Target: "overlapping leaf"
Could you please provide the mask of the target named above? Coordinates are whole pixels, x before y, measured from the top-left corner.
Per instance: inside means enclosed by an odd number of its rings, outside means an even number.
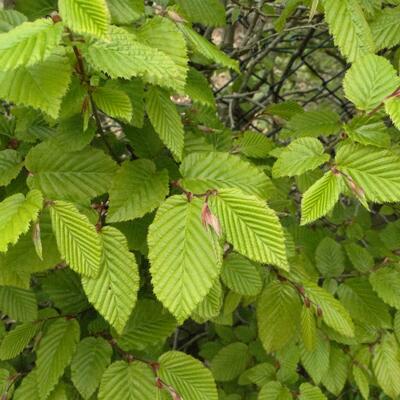
[[[22,168],[23,164],[21,161],[21,158],[17,151],[10,149],[0,151],[0,186],[5,186],[9,184],[12,180],[16,178]]]
[[[191,22],[200,23],[211,26],[221,26],[225,25],[225,10],[223,4],[218,0],[177,0],[177,3],[184,16],[190,20]]]
[[[0,286],[0,310],[5,314],[18,321],[24,322],[27,321],[34,321],[37,317],[37,301],[35,295],[33,291],[24,289],[6,286]]]

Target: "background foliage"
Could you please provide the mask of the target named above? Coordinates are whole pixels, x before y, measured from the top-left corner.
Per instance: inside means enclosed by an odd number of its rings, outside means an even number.
[[[399,33],[400,2],[396,0],[174,0],[147,1],[139,0],[7,0],[0,12],[0,240],[0,390],[2,400],[97,400],[243,400],[398,399],[400,395],[400,229],[397,204],[400,200],[400,122]]]

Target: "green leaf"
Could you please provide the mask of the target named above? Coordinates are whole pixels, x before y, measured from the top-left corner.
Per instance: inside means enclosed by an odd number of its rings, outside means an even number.
[[[163,354],[159,359],[160,368],[159,373],[160,378],[175,389],[183,399],[198,400],[218,400],[217,388],[211,373],[200,361],[190,356],[178,351],[170,351]]]
[[[326,236],[319,244],[316,250],[315,256],[316,262],[316,267],[324,277],[330,278],[340,276],[343,272],[345,267],[345,263],[344,254],[341,245],[334,240]]]
[[[40,399],[45,400],[56,385],[63,374],[65,369],[69,364],[75,351],[76,345],[79,340],[80,330],[77,320],[68,320],[60,318],[52,322],[45,334],[41,340],[37,351],[36,370],[38,383],[40,381],[39,388]]]
[[[178,25],[178,27],[184,35],[187,41],[189,46],[192,50],[201,54],[205,58],[225,67],[239,72],[239,65],[237,61],[232,59],[213,44],[209,41],[199,34],[187,24],[182,23]]]
[[[80,342],[73,357],[71,365],[71,379],[77,389],[84,399],[90,399],[93,394],[99,385],[103,374],[110,363],[112,354],[112,348],[108,342],[101,338],[87,337]]]
[[[312,170],[329,160],[329,155],[324,153],[324,148],[322,144],[318,139],[306,137],[305,138],[301,138],[294,141],[282,151],[273,167],[273,175],[276,177],[301,175],[307,171]]]
[[[223,294],[222,286],[218,278],[214,283],[211,289],[204,299],[198,304],[191,317],[193,319],[198,323],[203,323],[208,320],[215,318],[220,314],[223,303]]]
[[[245,193],[257,195],[262,198],[267,198],[273,190],[272,185],[267,175],[259,168],[237,156],[230,155],[229,153],[215,152],[204,152],[200,153],[192,153],[183,160],[180,170],[183,177],[182,184],[185,189],[195,193],[203,193],[209,190],[231,188],[237,188]]]
[[[339,348],[333,345],[331,348],[329,360],[329,368],[323,377],[322,380],[323,385],[333,394],[337,396],[341,393],[345,385],[347,378],[349,368],[350,360],[347,354],[346,354]]]
[[[99,109],[111,117],[124,120],[128,122],[131,121],[133,113],[132,105],[129,96],[123,91],[119,89],[111,87],[113,85],[105,85],[105,86],[96,88],[93,94],[93,99]]]
[[[18,105],[24,105],[43,111],[51,117],[57,118],[61,105],[61,101],[69,86],[71,78],[72,67],[63,50],[59,50],[51,55],[44,61],[27,67],[23,66],[11,71],[0,71],[0,97]]]
[[[182,121],[174,103],[170,99],[168,92],[155,87],[153,87],[147,92],[146,103],[146,110],[151,123],[161,139],[177,160],[181,160],[184,144],[184,131]]]
[[[271,281],[267,286],[262,293],[257,305],[257,317],[259,333],[259,337],[263,345],[267,352],[273,352],[282,349],[291,340],[298,330],[300,321],[300,300],[297,291],[287,283],[282,283],[275,281]]]
[[[197,103],[206,107],[213,109],[216,107],[214,95],[211,87],[209,82],[205,76],[200,72],[193,68],[190,68],[188,74],[185,89],[185,94],[189,96],[194,103]]]
[[[171,312],[181,322],[190,315],[195,308],[210,290],[221,268],[221,249],[213,233],[206,229],[201,220],[202,201],[198,199],[188,200],[183,196],[176,195],[169,198],[158,210],[154,221],[150,227],[148,237],[150,268],[154,292],[158,298]]]
[[[17,326],[12,330],[7,333],[4,337],[1,342],[0,349],[0,360],[6,360],[11,359],[17,357],[26,347],[37,333],[38,333],[40,326],[38,323],[27,322]]]
[[[92,198],[107,192],[117,168],[116,164],[110,157],[106,155],[100,150],[91,147],[87,147],[79,151],[71,152],[66,152],[61,148],[52,143],[44,142],[30,150],[25,161],[25,165],[31,174],[28,180],[29,187],[40,189],[46,197],[56,200],[67,200],[79,202],[87,202]]]
[[[346,97],[356,105],[357,109],[369,111],[374,109],[379,105],[399,87],[400,83],[400,79],[397,75],[396,71],[390,62],[383,57],[371,54],[358,59],[347,72],[343,84]]]
[[[336,1],[324,0],[323,3],[325,11],[325,19],[328,23],[330,32],[333,36],[335,44],[338,46],[341,52],[351,63],[363,55],[375,52],[375,46],[370,28],[368,24],[361,8],[357,0],[338,0]]]
[[[111,22],[118,24],[127,25],[135,21],[141,17],[144,13],[145,9],[143,0],[107,0],[107,4],[111,15]]]
[[[11,149],[8,149],[0,151],[0,186],[7,186],[11,181],[17,177],[22,168],[23,164],[21,161],[21,158],[17,151]]]
[[[286,127],[291,131],[291,136],[298,137],[307,137],[328,136],[337,134],[341,128],[340,120],[340,116],[336,113],[332,111],[323,109],[297,113],[292,117]]]
[[[255,132],[249,131],[245,131],[238,141],[236,142],[239,151],[248,157],[257,159],[262,158],[267,158],[270,152],[274,146],[273,142],[263,134]]]
[[[102,378],[99,391],[98,398],[100,400],[109,400],[113,399],[124,400],[153,400],[157,399],[157,389],[154,382],[154,376],[151,367],[139,361],[128,363],[124,361],[116,361],[108,367]]]
[[[214,26],[225,26],[225,10],[223,5],[220,0],[176,0],[177,3],[185,18],[194,23],[200,23],[205,25]]]
[[[341,177],[329,171],[306,191],[303,196],[301,206],[301,225],[305,225],[314,221],[326,215],[333,209],[339,198],[342,184]]]
[[[5,9],[7,10],[0,10],[0,31],[3,32],[7,32],[27,21],[27,17],[21,13],[15,10],[9,9]]]
[[[400,395],[400,381],[398,378],[400,375],[400,352],[398,344],[394,335],[389,333],[385,333],[381,341],[373,349],[373,357],[372,362],[374,373],[379,385],[387,395],[394,399]]]
[[[369,378],[368,369],[366,372],[365,368],[357,366],[358,365],[353,365],[352,372],[354,379],[359,390],[365,400],[367,400],[370,398],[369,395],[370,392],[369,387]]]
[[[93,35],[101,38],[103,37],[107,37],[109,25],[109,13],[106,2],[105,0],[59,0],[58,3],[60,15],[67,26],[73,31],[77,33]]]
[[[279,220],[274,211],[267,206],[263,201],[256,197],[251,195],[245,194],[238,190],[234,189],[222,189],[218,194],[210,198],[210,208],[219,219],[227,238],[228,242],[232,243],[236,251],[252,260],[267,264],[273,264],[285,270],[289,269],[286,253],[284,234]]]
[[[124,163],[117,173],[109,190],[110,198],[110,204],[107,217],[107,222],[117,222],[130,220],[141,217],[159,207],[169,192],[168,174],[165,169],[157,173],[155,164],[151,161],[142,159],[143,160],[128,161]]]
[[[342,335],[348,337],[354,337],[354,325],[348,312],[340,302],[331,295],[328,291],[311,282],[304,282],[304,285],[307,295],[313,303],[318,305],[322,311],[322,316],[324,323]]]
[[[396,128],[400,130],[400,99],[397,97],[392,97],[385,101],[385,110],[386,112],[390,117],[392,121]]]
[[[186,44],[184,36],[174,23],[170,20],[156,15],[155,17],[150,19],[144,24],[140,28],[136,33],[138,39],[145,44],[160,51],[168,56],[175,64],[178,73],[175,79],[174,85],[181,92],[185,86],[188,69],[188,58]]]
[[[396,309],[400,310],[400,271],[396,266],[391,267],[389,266],[381,268],[376,271],[372,272],[369,277],[369,280],[374,290],[383,301]]]
[[[142,351],[150,347],[159,345],[169,337],[176,328],[177,322],[169,312],[157,301],[149,299],[139,299],[128,321],[122,334],[118,340],[118,345],[123,349],[127,351]]]
[[[35,221],[43,205],[43,198],[41,193],[37,190],[32,190],[25,196],[20,193],[8,197],[0,203],[0,252],[6,252],[8,248],[9,244],[15,244],[21,235],[27,232],[32,221]]]
[[[308,383],[304,383],[300,385],[300,393],[299,400],[326,400],[327,398],[321,391],[319,388]]]
[[[396,172],[400,165],[400,160],[397,156],[386,150],[382,150],[372,147],[366,147],[353,144],[342,146],[338,151],[336,156],[337,168],[340,172],[347,174],[351,177],[365,195],[367,199],[376,202],[391,202],[400,200],[400,178]]]
[[[301,333],[304,346],[307,351],[312,351],[315,349],[317,340],[316,336],[317,334],[316,327],[316,323],[314,313],[311,307],[306,307],[304,304],[301,311],[300,323],[301,325]]]
[[[250,359],[249,349],[246,344],[238,342],[227,345],[219,351],[212,360],[211,366],[211,370],[215,379],[218,381],[223,382],[230,381],[236,378],[242,373],[244,372]]]
[[[136,303],[139,286],[139,275],[138,268],[134,254],[130,253],[126,239],[118,230],[112,227],[103,227],[100,233],[103,245],[103,253],[99,276],[81,278],[83,286],[89,300],[106,320],[116,329],[118,333],[122,332]]]
[[[373,268],[374,264],[374,260],[372,256],[367,249],[355,243],[350,243],[345,245],[345,249],[348,257],[353,265],[355,269],[361,272],[367,272]]]
[[[89,43],[83,50],[85,57],[91,66],[97,71],[101,71],[107,74],[113,79],[120,78],[129,79],[133,77],[139,77],[149,83],[165,87],[178,89],[175,80],[179,75],[178,67],[170,57],[158,50],[138,41],[134,35],[121,28],[114,26],[110,28],[109,39],[105,40],[95,40]]]
[[[50,212],[52,223],[52,227],[57,241],[57,245],[61,255],[73,270],[83,275],[96,277],[100,270],[101,248],[101,242],[94,226],[90,224],[88,218],[84,215],[79,213],[73,204],[62,201],[56,201],[51,203]]]
[[[393,8],[385,7],[381,12],[371,23],[371,29],[372,33],[376,46],[377,51],[381,50],[385,48],[391,48],[399,44],[400,39],[400,28],[398,22],[400,15],[400,7]]]
[[[43,61],[50,56],[53,51],[58,45],[61,39],[63,28],[62,23],[54,24],[51,19],[39,19],[33,22],[25,22],[8,32],[0,34],[0,59],[1,71],[5,71],[14,70],[21,66],[27,67]]]
[[[237,293],[246,296],[254,296],[260,293],[262,286],[262,282],[260,274],[256,266],[244,257],[238,254],[231,253],[224,260],[223,267],[221,273],[221,278],[226,286]]]
[[[283,386],[280,382],[276,381],[272,381],[263,386],[258,396],[258,400],[291,400],[292,396],[288,388]]]

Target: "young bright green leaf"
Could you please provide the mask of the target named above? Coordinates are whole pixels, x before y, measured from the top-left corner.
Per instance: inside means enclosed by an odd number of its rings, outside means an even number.
[[[159,375],[161,379],[176,390],[182,398],[197,400],[218,400],[217,388],[210,370],[209,370],[198,360],[184,353],[176,351],[170,351],[163,354],[159,359],[160,368]]]
[[[217,0],[176,0],[179,7],[182,12],[184,17],[188,18],[189,21],[196,23],[201,23],[205,25],[214,26],[221,26],[225,25],[225,10],[223,5],[221,1]]]
[[[29,67],[36,63],[43,61],[50,56],[53,51],[58,45],[61,39],[63,28],[63,24],[53,24],[53,20],[41,18],[33,22],[25,22],[8,32],[0,34],[0,59],[1,71],[5,71],[14,70],[21,66]]]
[[[203,300],[199,303],[191,316],[197,323],[202,323],[213,318],[216,318],[220,314],[223,303],[223,298],[224,294],[219,278],[214,283],[212,287],[209,292]]]
[[[335,43],[339,48],[342,53],[351,63],[363,55],[375,52],[375,46],[370,28],[363,12],[357,0],[339,0],[335,1],[325,0],[323,2],[325,13],[325,18],[329,26],[330,32],[333,36]]]
[[[248,348],[244,343],[236,342],[238,343],[233,343],[221,349],[212,360],[211,370],[215,379],[221,382],[230,381],[238,377],[246,368],[248,364],[250,356]]]
[[[220,247],[214,233],[209,230],[202,224],[201,215],[203,202],[199,199],[193,199],[189,201],[183,196],[172,196],[158,209],[155,219],[150,227],[148,237],[150,268],[154,290],[157,297],[171,312],[180,322],[189,316],[202,299],[207,295],[220,271],[222,262]],[[200,253],[198,243],[201,243]]]
[[[15,179],[21,170],[23,165],[21,158],[17,151],[11,149],[8,149],[0,151],[0,186],[6,186],[14,179]]]
[[[43,198],[41,192],[37,190],[31,190],[25,197],[22,193],[18,193],[4,199],[0,204],[0,252],[6,252],[10,244],[15,244],[21,235],[27,232],[33,220],[34,222],[43,206]]]
[[[325,400],[328,398],[322,393],[321,389],[308,383],[303,383],[300,387],[300,393],[299,400]]]
[[[68,320],[61,318],[52,321],[41,341],[37,351],[36,370],[39,387],[40,400],[45,400],[49,395],[58,382],[70,362],[75,351],[76,346],[79,340],[80,332],[79,323],[75,320]]]
[[[291,400],[292,396],[288,388],[282,385],[280,382],[276,381],[271,381],[261,388],[261,392],[260,390],[258,397],[258,400]]]
[[[372,21],[371,25],[371,29],[372,33],[376,46],[377,51],[381,50],[385,48],[391,48],[399,44],[400,38],[399,40],[400,28],[398,24],[398,19],[400,16],[400,7],[393,8],[389,8],[389,7],[382,10],[377,17]]]
[[[299,329],[300,319],[300,302],[299,295],[293,287],[286,283],[281,283],[273,280],[263,291],[257,305],[257,319],[260,339],[266,351],[271,352],[282,349],[293,337]]]
[[[83,287],[89,300],[106,320],[116,329],[118,333],[122,332],[136,303],[139,286],[139,275],[138,268],[134,254],[130,253],[126,239],[118,230],[112,227],[103,227],[100,234],[102,242],[103,248],[102,260],[99,274],[96,276],[82,278]]]
[[[264,135],[256,132],[250,131],[245,131],[236,143],[240,152],[247,156],[247,157],[259,159],[267,158],[274,145],[272,141]]]
[[[37,301],[35,295],[33,291],[24,289],[6,286],[0,286],[0,310],[5,314],[18,321],[24,322],[29,321],[34,321],[37,317]]]
[[[385,108],[386,112],[390,117],[394,125],[397,129],[400,129],[400,99],[397,97],[393,97],[388,99],[385,101]]]
[[[391,142],[391,138],[387,128],[384,122],[380,120],[379,121],[375,121],[369,117],[360,116],[362,117],[356,117],[347,124],[344,127],[346,133],[352,141],[359,143],[363,145],[370,145],[378,147],[387,148],[389,147]]]
[[[335,346],[332,346],[331,348],[329,360],[329,368],[323,377],[322,380],[323,385],[333,394],[337,396],[341,393],[342,389],[343,389],[347,379],[350,360],[347,354],[345,354],[342,350]],[[333,370],[336,373],[332,373]]]
[[[74,32],[82,34],[87,34],[99,37],[107,37],[109,25],[109,13],[106,2],[105,0],[60,0],[58,1],[60,15],[67,26]]]
[[[397,75],[396,71],[391,63],[386,58],[371,54],[358,59],[347,72],[343,84],[346,97],[355,104],[358,109],[368,111],[372,110],[380,104],[400,86],[400,79]]]
[[[129,96],[123,91],[106,85],[102,87],[97,88],[93,93],[93,99],[99,109],[111,117],[124,120],[128,122],[131,121],[133,113],[132,105]]]
[[[315,253],[316,267],[324,277],[335,277],[340,276],[343,272],[345,267],[345,263],[344,254],[341,245],[334,240],[326,236],[319,244],[317,248]]]
[[[0,360],[6,360],[11,359],[17,357],[23,351],[33,338],[38,332],[40,327],[40,324],[32,322],[26,322],[22,324],[17,326],[12,330],[8,332],[1,342],[0,349]]]
[[[287,260],[285,243],[283,231],[279,220],[274,211],[267,206],[264,202],[255,196],[246,194],[236,189],[222,189],[218,194],[210,198],[210,208],[220,221],[228,242],[232,244],[236,251],[254,261],[277,266],[285,270],[290,269]]]
[[[321,142],[315,138],[305,137],[306,138],[301,138],[294,141],[283,150],[273,167],[273,173],[275,177],[292,176],[300,175],[307,171],[312,170],[329,160],[329,155],[324,153],[324,148]]]
[[[337,169],[351,177],[362,192],[365,193],[365,197],[369,200],[377,202],[391,202],[400,200],[400,178],[396,172],[400,165],[400,158],[387,150],[382,150],[372,147],[366,147],[353,144],[342,146],[338,151],[336,157]]]
[[[139,361],[128,363],[124,361],[116,361],[108,367],[102,377],[98,396],[99,400],[109,400],[113,399],[124,400],[135,400],[139,399],[144,400],[152,400],[157,399],[157,388],[154,381],[154,374],[149,366]]]
[[[221,278],[227,287],[239,294],[246,296],[253,296],[259,294],[262,288],[262,282],[261,277],[256,265],[255,265],[247,259],[239,254],[231,253],[224,260],[223,267],[221,273]]]
[[[122,334],[118,340],[118,345],[123,349],[127,351],[142,351],[149,347],[157,345],[163,342],[175,330],[177,323],[171,314],[157,301],[149,299],[139,299],[128,321]]]
[[[364,366],[358,367],[360,366],[354,365],[353,364],[352,372],[355,382],[360,392],[365,400],[367,400],[371,397],[369,397],[370,392],[369,388],[370,380],[369,371],[365,370]]]
[[[194,103],[197,103],[210,108],[214,110],[216,106],[213,92],[208,80],[204,77],[205,76],[194,68],[190,68],[188,72],[185,89],[185,94],[189,96]]]
[[[398,378],[400,375],[400,369],[399,346],[394,335],[387,332],[382,338],[379,343],[374,346],[373,351],[373,358],[372,363],[375,376],[380,386],[387,395],[394,399],[400,395],[400,382]]]
[[[153,86],[147,93],[146,102],[146,110],[152,125],[160,137],[161,139],[177,160],[181,160],[184,143],[184,128],[179,114],[175,105],[170,98],[169,93]]]
[[[52,227],[57,241],[57,245],[61,255],[73,270],[85,276],[94,277],[98,276],[101,266],[101,243],[100,236],[98,235],[94,226],[90,224],[88,218],[79,212],[73,204],[62,201],[56,201],[51,204],[50,211],[52,223]]]
[[[393,266],[393,267],[388,266],[388,267],[381,268],[376,271],[371,273],[369,277],[370,282],[374,290],[383,301],[391,306],[396,308],[400,311],[400,271],[397,267]]]
[[[169,192],[168,178],[168,174],[166,170],[158,172],[154,163],[150,160],[140,159],[142,160],[129,161],[125,162],[117,173],[110,188],[110,204],[107,219],[108,222],[117,222],[130,220],[141,217],[159,207]]]
[[[25,164],[30,173],[28,180],[28,184],[33,188],[40,189],[46,197],[55,200],[67,200],[79,202],[88,202],[90,199],[106,192],[110,185],[117,168],[116,163],[108,156],[100,150],[89,147],[70,153],[50,142],[45,142],[32,148],[26,157]]]
[[[304,346],[307,351],[312,351],[315,349],[317,340],[316,336],[317,334],[315,317],[313,309],[311,307],[307,307],[303,305],[301,313],[300,321],[301,327],[301,333]]]
[[[0,31],[3,32],[7,32],[27,21],[27,17],[23,14],[18,11],[10,9],[5,9],[7,10],[2,9],[4,10],[0,10]]]
[[[215,189],[235,188],[239,189],[245,193],[256,195],[263,199],[269,197],[273,187],[268,177],[263,171],[247,161],[241,159],[240,157],[220,152],[203,152],[199,153],[193,153],[183,159],[180,170],[183,177],[182,185],[185,189],[198,194]]]
[[[111,20],[113,23],[125,25],[129,24],[135,21],[141,17],[144,13],[145,9],[144,5],[144,1],[140,0],[107,0],[107,4],[111,15]]]
[[[71,363],[71,379],[74,385],[85,400],[90,398],[96,390],[100,383],[103,374],[110,363],[112,354],[112,348],[108,342],[101,338],[88,337],[82,340],[78,345]]]
[[[30,66],[21,66],[15,70],[3,71],[0,70],[0,97],[16,104],[28,106],[43,111],[51,117],[57,118],[61,105],[61,99],[67,91],[71,80],[72,67],[70,61],[65,55],[63,50],[58,50],[54,52],[42,62],[34,64]]]

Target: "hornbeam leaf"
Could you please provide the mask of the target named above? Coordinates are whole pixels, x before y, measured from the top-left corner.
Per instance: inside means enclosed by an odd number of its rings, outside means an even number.
[[[390,62],[386,58],[371,54],[358,59],[347,72],[343,84],[346,97],[355,104],[358,109],[367,111],[372,110],[380,104],[400,86],[400,79],[397,75],[396,71]]]
[[[108,32],[110,18],[108,8],[105,0],[59,0],[58,2],[60,15],[67,26],[76,33],[89,34],[100,37],[106,37]]]
[[[385,101],[385,108],[386,112],[390,117],[395,127],[400,130],[400,99],[397,97],[393,97],[388,99]]]
[[[154,376],[151,367],[139,361],[128,363],[124,361],[116,361],[108,367],[102,377],[98,397],[99,400],[109,400],[113,399],[124,400],[154,400],[158,398],[158,390],[154,382]]]
[[[51,323],[45,334],[41,340],[37,351],[36,370],[39,387],[40,400],[45,400],[56,385],[63,374],[65,369],[70,362],[75,351],[76,345],[79,340],[80,332],[79,323],[75,320],[68,320],[60,318]]]
[[[387,7],[383,9],[379,15],[372,21],[371,25],[371,29],[374,40],[376,44],[376,49],[377,51],[381,50],[385,48],[391,48],[399,44],[400,40],[400,27],[398,22],[400,15],[400,7],[392,8]]]
[[[394,266],[387,266],[371,273],[369,277],[370,282],[374,290],[383,301],[391,306],[396,308],[400,311],[400,270]]]
[[[27,67],[21,66],[15,70],[5,71],[0,71],[0,97],[18,105],[30,106],[35,109],[39,109],[54,118],[58,117],[62,98],[67,91],[71,78],[72,67],[70,62],[62,50],[58,50],[43,61]]]
[[[300,393],[299,400],[326,400],[327,398],[321,391],[321,389],[308,383],[303,383],[300,387]]]
[[[23,165],[21,158],[17,151],[11,149],[8,149],[0,151],[0,186],[6,186],[14,179],[15,179],[21,170]]]
[[[134,254],[129,252],[128,245],[125,237],[116,229],[112,227],[104,227],[100,233],[103,245],[103,253],[99,276],[89,277],[83,277],[82,282],[84,290],[89,300],[104,318],[116,329],[118,333],[122,333],[124,327],[136,303],[139,284],[139,277],[138,268]]]
[[[152,125],[164,143],[173,154],[177,160],[181,160],[184,144],[184,130],[180,115],[177,110],[175,105],[171,100],[167,92],[156,87],[152,87],[147,93],[146,102],[146,110]]]
[[[218,400],[217,388],[210,370],[205,367],[201,362],[186,354],[176,351],[171,351],[162,355],[159,359],[160,368],[159,373],[160,378],[175,389],[183,399],[198,400]]]
[[[273,173],[275,177],[292,176],[300,175],[308,171],[316,168],[329,160],[329,155],[324,153],[324,148],[322,144],[318,139],[309,137],[301,138],[294,141],[282,151],[273,167]]]
[[[60,42],[63,30],[63,24],[58,23],[54,24],[52,20],[43,18],[32,22],[25,22],[8,32],[0,34],[0,59],[1,71],[5,71],[14,70],[21,66],[27,67],[45,60],[50,55]]]
[[[355,61],[360,56],[374,52],[375,46],[370,28],[361,8],[357,0],[324,0],[323,2],[325,13],[325,18],[328,23],[330,32],[333,36],[335,43],[339,48],[343,55],[351,62]]]
[[[257,319],[260,339],[267,352],[273,352],[282,349],[293,337],[298,330],[300,323],[301,304],[298,294],[294,288],[288,284],[274,281],[269,283],[262,293],[257,305]]]
[[[374,346],[372,363],[375,376],[380,386],[387,395],[394,399],[400,395],[400,381],[398,378],[400,375],[400,358],[399,353],[400,351],[399,346],[394,335],[386,332],[380,342]]]
[[[110,185],[117,168],[116,163],[109,157],[100,150],[89,147],[73,152],[65,152],[64,149],[49,142],[44,142],[39,145],[31,149],[26,158],[25,163],[26,168],[30,171],[30,176],[28,179],[28,185],[34,188],[40,189],[44,195],[51,199],[64,200],[69,200],[79,202],[88,202],[90,199],[106,192]]]
[[[111,15],[111,21],[117,24],[126,25],[131,23],[138,19],[144,14],[145,10],[144,2],[141,0],[107,0],[107,4]]]
[[[155,218],[149,229],[148,241],[151,266],[150,270],[155,294],[158,298],[178,320],[182,321],[189,316],[210,290],[221,269],[221,249],[213,233],[204,227],[201,220],[201,211],[203,204],[201,200],[196,198],[189,201],[183,196],[177,195],[169,198],[158,210]]]
[[[211,289],[205,298],[198,304],[191,317],[193,319],[198,323],[203,323],[208,320],[215,318],[220,314],[223,303],[223,291],[222,286],[218,278],[214,283]]]
[[[400,176],[396,173],[400,168],[400,158],[389,151],[378,149],[374,147],[353,144],[343,146],[339,149],[336,156],[337,168],[340,171],[350,176],[358,186],[368,200],[376,202],[392,202],[400,200]]]
[[[101,242],[94,226],[90,224],[88,218],[84,215],[79,213],[75,206],[70,203],[62,201],[56,201],[51,204],[50,211],[52,226],[56,239],[58,248],[61,255],[73,270],[81,274],[92,277],[96,277],[100,271],[101,249]]]
[[[201,23],[205,25],[214,26],[225,26],[225,10],[223,5],[221,1],[217,0],[177,0],[177,3],[184,16],[185,17],[192,22],[197,23]]]
[[[282,385],[280,382],[276,381],[271,381],[262,387],[260,393],[259,391],[258,400],[291,400],[292,396],[288,388]]]
[[[325,387],[333,394],[337,397],[342,391],[345,385],[347,379],[350,361],[349,356],[342,351],[344,350],[332,345],[329,358],[329,369],[322,378],[322,382]],[[336,373],[332,373],[333,370]]]
[[[159,207],[169,192],[168,178],[168,174],[165,169],[157,173],[155,164],[151,160],[140,159],[142,160],[129,161],[124,163],[116,175],[109,191],[110,195],[110,204],[107,217],[107,222],[114,222],[125,221],[141,217]]]
[[[8,197],[0,203],[0,252],[6,252],[8,248],[9,244],[15,244],[21,235],[27,232],[32,221],[35,221],[43,205],[43,198],[41,192],[37,190],[33,190],[28,193],[26,197],[20,193]]]
[[[341,177],[329,171],[306,191],[303,196],[301,206],[301,226],[310,223],[327,214],[332,210],[339,198],[342,184]]]
[[[83,50],[85,57],[93,68],[97,71],[101,71],[107,73],[112,79],[119,78],[128,79],[134,77],[139,77],[149,83],[165,87],[179,89],[179,85],[176,85],[175,79],[179,76],[179,72],[176,65],[172,59],[164,53],[156,49],[138,41],[134,35],[119,27],[111,27],[109,40],[95,40],[89,43]]]
[[[289,270],[287,259],[284,235],[282,227],[279,220],[274,211],[267,206],[265,202],[254,196],[246,194],[236,189],[222,189],[214,196],[210,197],[210,208],[219,219],[228,240],[234,247],[236,251],[252,260],[267,264],[272,264],[286,270]]]
[[[7,32],[27,21],[27,17],[23,14],[18,11],[10,9],[5,9],[7,10],[2,9],[4,10],[0,10],[0,31],[5,32]]]
[[[74,355],[71,364],[71,379],[77,389],[85,400],[90,398],[96,390],[100,383],[103,374],[110,363],[112,354],[112,348],[108,342],[101,338],[87,337],[80,342]]]
[[[215,152],[202,152],[200,153],[192,153],[183,160],[180,170],[183,177],[182,184],[185,189],[195,193],[203,193],[209,190],[231,188],[237,188],[246,193],[256,195],[262,198],[268,198],[269,194],[273,191],[273,187],[267,175],[260,169],[237,156],[230,155],[229,153]]]
[[[0,309],[3,313],[8,315],[15,320],[24,322],[27,321],[32,321],[36,319],[38,311],[37,308],[37,303],[35,295],[31,290],[26,290],[24,289],[6,286],[0,286]]]

